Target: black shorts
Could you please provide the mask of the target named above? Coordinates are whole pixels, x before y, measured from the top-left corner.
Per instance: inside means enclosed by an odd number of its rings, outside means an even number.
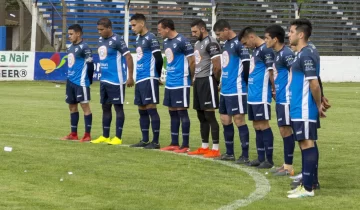
[[[193,90],[193,108],[196,110],[201,110],[216,109],[220,106],[219,105],[218,87],[214,77],[210,76],[209,77],[197,78],[195,80]]]
[[[66,103],[71,104],[84,103],[88,103],[90,100],[90,87],[80,86],[73,83],[68,80],[67,79],[66,88]]]
[[[173,89],[170,89],[165,87],[165,91],[164,96],[163,105],[168,107],[181,108],[187,108],[189,107],[190,93],[190,87],[185,87]]]
[[[232,95],[228,96],[224,95],[220,95],[220,100],[219,113],[222,114],[234,116],[234,115],[243,114],[247,114],[247,95]]]
[[[135,93],[134,104],[139,106],[143,106],[149,104],[159,104],[159,81],[156,79],[151,78],[140,82],[135,85]]]
[[[103,104],[124,104],[125,92],[125,84],[121,85],[115,85],[108,83],[104,82],[100,82],[100,103]]]
[[[290,126],[291,124],[290,116],[289,112],[290,112],[289,104],[276,104],[276,111],[278,127],[286,126]]]
[[[317,122],[311,121],[291,121],[291,124],[295,138],[296,141],[307,140],[317,140],[318,138],[317,132],[318,124]]]
[[[262,104],[248,104],[248,119],[251,121],[270,120],[271,120],[271,108],[269,104],[265,103],[260,103]]]

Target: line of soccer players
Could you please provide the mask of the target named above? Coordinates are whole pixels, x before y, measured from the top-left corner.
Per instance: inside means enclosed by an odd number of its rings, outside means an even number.
[[[136,79],[134,104],[138,106],[142,139],[130,147],[142,147],[146,149],[157,149],[192,155],[202,155],[207,158],[232,161],[236,163],[269,170],[276,176],[294,175],[293,160],[295,141],[299,142],[302,154],[302,172],[293,183],[293,190],[289,191],[288,198],[297,198],[315,195],[313,189],[319,189],[317,177],[318,159],[319,155],[316,143],[320,117],[325,117],[324,112],[331,106],[323,95],[320,78],[320,57],[314,45],[308,42],[312,29],[311,23],[305,19],[298,19],[291,22],[288,36],[292,51],[285,43],[285,31],[280,25],[271,25],[265,29],[265,40],[261,39],[251,27],[246,27],[237,35],[226,20],[218,20],[213,28],[217,38],[225,43],[221,48],[217,40],[209,35],[205,22],[200,19],[194,20],[191,25],[192,36],[198,39],[193,47],[186,37],[176,32],[174,22],[166,17],[158,22],[158,34],[164,39],[163,50],[166,57],[166,79],[163,105],[168,107],[171,125],[171,144],[160,149],[159,137],[160,127],[160,119],[156,106],[159,102],[159,87],[162,83],[160,79],[163,61],[159,42],[154,34],[147,29],[145,16],[137,13],[131,17],[130,22],[133,32],[138,35],[136,42]],[[134,86],[132,57],[122,37],[112,32],[111,20],[102,17],[96,25],[100,35],[98,51],[101,71],[100,86],[100,94],[103,113],[102,119],[103,135],[92,141],[90,135],[92,117],[89,105],[92,61],[91,49],[82,40],[82,28],[76,24],[69,27],[68,32],[72,44],[68,49],[68,78],[66,90],[66,101],[69,105],[71,122],[71,133],[62,139],[67,140],[77,140],[77,126],[79,119],[78,102],[84,111],[85,133],[81,141],[90,141],[94,143],[122,144],[122,130],[125,119],[123,107],[125,91],[125,86],[130,87]],[[276,112],[278,125],[284,144],[284,165],[274,168],[273,155],[273,132],[269,124],[271,117],[271,103],[273,97],[276,102]],[[199,120],[202,143],[198,149],[190,151],[189,145],[190,123],[188,112],[190,96],[190,87],[193,83],[193,107],[196,111]],[[256,138],[257,158],[249,161],[249,129],[244,118],[247,113],[249,120],[253,122]],[[223,126],[226,152],[220,155],[219,146],[219,126],[215,112],[219,108],[220,119]],[[242,153],[236,161],[234,151],[234,128],[233,121],[238,129]],[[112,119],[112,104],[116,112],[116,136],[110,140],[110,126]],[[182,145],[179,144],[179,136],[180,124],[182,128]],[[149,139],[150,123],[153,131],[153,140]],[[210,150],[209,143],[210,129],[213,143]],[[251,57],[248,49],[252,51]],[[218,95],[220,89],[220,100]]]

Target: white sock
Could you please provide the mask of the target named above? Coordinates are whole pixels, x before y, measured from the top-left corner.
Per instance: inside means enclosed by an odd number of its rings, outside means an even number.
[[[212,150],[219,150],[219,144],[213,144]]]
[[[205,149],[209,147],[209,144],[207,143],[202,143],[202,148]]]

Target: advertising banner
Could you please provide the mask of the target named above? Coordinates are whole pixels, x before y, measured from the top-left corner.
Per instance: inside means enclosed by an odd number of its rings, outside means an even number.
[[[33,80],[34,78],[34,61],[35,53],[31,52],[25,52],[19,51],[15,52],[11,51],[0,51],[0,81],[4,81],[9,80],[13,81],[20,80]]]

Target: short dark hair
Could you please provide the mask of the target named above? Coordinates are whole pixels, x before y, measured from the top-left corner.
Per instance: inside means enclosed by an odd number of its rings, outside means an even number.
[[[198,28],[202,28],[201,27],[205,28],[206,31],[206,23],[201,19],[194,19],[191,24],[191,27],[198,26]]]
[[[102,18],[97,21],[97,25],[101,25],[105,27],[106,28],[110,28],[112,27],[112,23],[110,19],[106,18]]]
[[[290,25],[292,26],[296,26],[296,31],[299,32],[303,32],[305,37],[305,40],[308,40],[312,33],[312,26],[311,22],[307,19],[296,19],[292,21],[291,21]]]
[[[244,28],[240,31],[238,35],[238,39],[241,40],[241,39],[246,37],[250,34],[256,34],[255,30],[253,28],[249,27],[246,27]]]
[[[130,21],[134,20],[139,21],[137,20],[141,20],[145,22],[146,22],[146,18],[145,15],[144,15],[140,13],[138,13],[134,14],[132,17],[131,15]]]
[[[82,35],[83,31],[82,33],[82,27],[78,24],[74,24],[70,26],[69,25],[68,30],[74,30],[76,32],[80,32]]]
[[[159,19],[158,24],[162,24],[162,27],[165,28],[169,28],[171,30],[175,30],[175,25],[172,19],[168,18],[164,18],[160,20]]]
[[[231,29],[231,27],[228,21],[224,19],[221,19],[219,20],[215,23],[213,27],[213,31],[222,31],[226,28]]]
[[[284,43],[285,39],[285,30],[279,25],[275,24],[270,26],[269,26],[265,29],[265,33],[268,33],[269,35],[272,39],[277,38],[280,44]]]

